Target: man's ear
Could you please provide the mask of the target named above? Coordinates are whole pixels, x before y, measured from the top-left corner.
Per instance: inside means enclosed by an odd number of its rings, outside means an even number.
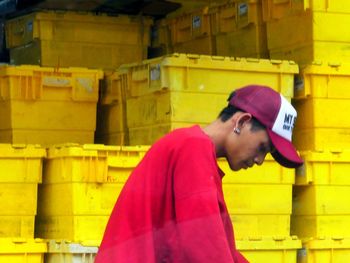
[[[252,115],[250,113],[242,112],[241,113],[238,117],[237,120],[237,128],[242,128],[248,123],[252,120]]]

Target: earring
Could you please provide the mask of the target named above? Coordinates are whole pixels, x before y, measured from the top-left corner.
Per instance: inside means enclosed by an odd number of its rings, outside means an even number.
[[[235,127],[233,130],[235,132],[233,133],[240,134],[241,130],[240,132],[240,129]]]

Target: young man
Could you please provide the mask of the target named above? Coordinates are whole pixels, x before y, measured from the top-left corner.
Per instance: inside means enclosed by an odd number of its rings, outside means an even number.
[[[115,206],[106,229],[105,234],[96,258],[96,263],[221,263],[242,263],[247,261],[236,249],[232,224],[224,200],[221,181],[224,174],[217,165],[216,158],[225,156],[231,169],[235,171],[262,164],[267,153],[271,152],[276,161],[287,167],[296,167],[303,164],[291,142],[293,125],[297,114],[295,110],[285,98],[270,88],[256,85],[251,85],[237,90],[230,96],[228,106],[220,113],[219,118],[203,129],[197,126],[175,130],[164,137],[154,144],[130,176]]]

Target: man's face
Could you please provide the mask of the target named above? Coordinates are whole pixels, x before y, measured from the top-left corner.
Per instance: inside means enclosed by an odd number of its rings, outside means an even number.
[[[262,164],[266,156],[272,149],[270,140],[267,133],[265,129],[251,131],[251,121],[249,121],[241,130],[240,134],[233,133],[228,135],[231,137],[226,139],[226,158],[228,162],[230,167],[233,171],[237,171],[241,169],[246,169],[251,167],[255,164],[260,165]],[[235,141],[233,140],[233,136],[236,136]]]

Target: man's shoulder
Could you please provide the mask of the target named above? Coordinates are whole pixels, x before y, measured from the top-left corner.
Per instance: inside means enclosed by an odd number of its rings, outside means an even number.
[[[163,137],[164,141],[169,141],[169,142],[177,144],[194,142],[210,142],[210,141],[209,137],[205,134],[199,125],[189,127],[176,129],[170,133]]]
[[[155,143],[152,148],[159,149],[157,150],[168,152],[176,152],[190,150],[196,151],[201,149],[204,150],[212,150],[212,142],[210,139],[198,125],[189,127],[176,129],[165,136]]]

